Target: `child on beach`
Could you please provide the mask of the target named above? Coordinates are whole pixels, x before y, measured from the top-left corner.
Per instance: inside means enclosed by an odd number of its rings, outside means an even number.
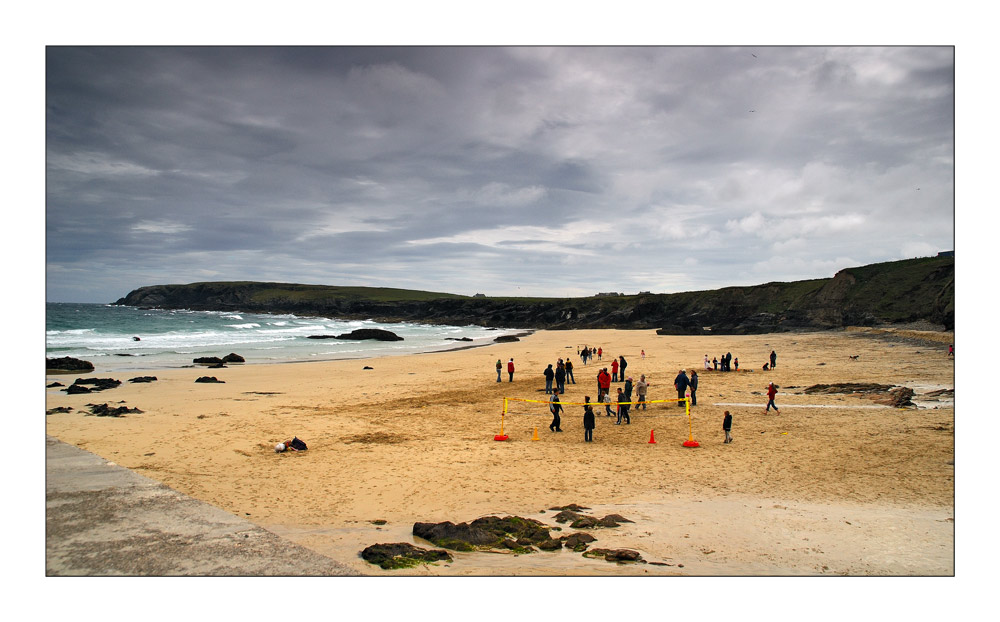
[[[585,432],[585,442],[592,442],[593,438],[593,430],[595,427],[595,415],[592,407],[590,403],[590,396],[585,396],[585,400],[583,421]]]
[[[731,430],[732,424],[732,416],[729,411],[724,411],[723,429],[725,434],[725,438],[724,443],[728,444],[732,442]]]
[[[611,409],[611,397],[609,391],[604,394],[603,399],[604,403],[606,407],[606,416],[609,417],[613,416]]]

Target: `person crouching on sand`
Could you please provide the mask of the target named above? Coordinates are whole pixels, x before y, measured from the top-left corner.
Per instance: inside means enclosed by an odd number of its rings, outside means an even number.
[[[584,407],[583,423],[585,431],[585,442],[593,442],[593,431],[595,427],[595,415],[591,404],[590,403],[590,396],[585,396],[585,403]]]

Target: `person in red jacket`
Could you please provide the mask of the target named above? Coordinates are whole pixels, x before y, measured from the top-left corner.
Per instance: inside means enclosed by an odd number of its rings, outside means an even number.
[[[613,382],[618,382],[618,374],[619,364],[617,359],[613,359],[611,364],[612,376],[611,378]]]
[[[767,389],[767,393],[769,401],[768,402],[765,413],[769,412],[770,408],[773,406],[776,412],[776,414],[780,414],[779,410],[774,401],[777,392],[777,388],[772,381],[770,382]]]
[[[507,365],[507,369],[509,376],[509,382],[512,382],[515,369],[514,363],[514,359],[511,357]]]
[[[603,401],[604,394],[610,392],[611,377],[608,373],[607,368],[603,368],[597,375],[598,385],[598,402]]]

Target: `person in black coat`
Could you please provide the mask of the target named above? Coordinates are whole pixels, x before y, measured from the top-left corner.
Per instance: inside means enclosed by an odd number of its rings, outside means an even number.
[[[550,409],[553,415],[553,419],[549,427],[552,432],[561,432],[561,420],[560,413],[564,411],[559,399],[559,390],[556,389],[550,401]]]
[[[723,426],[725,437],[724,443],[731,443],[732,441],[731,431],[732,423],[732,416],[729,411],[725,411],[724,414]]]
[[[690,383],[689,379],[686,374],[686,372],[683,368],[675,378],[674,384],[678,394],[678,400],[682,400],[685,399],[685,393]],[[683,401],[679,401],[678,406],[683,408],[685,405]]]
[[[691,406],[696,406],[696,394],[698,383],[698,377],[697,372],[693,370],[690,378],[689,383],[691,399]]]
[[[619,377],[623,382],[626,377],[625,370],[628,364],[624,357],[625,356],[619,356],[619,363],[620,361],[619,370]]]
[[[546,380],[546,386],[545,390],[546,394],[552,394],[552,385],[555,374],[552,368],[552,364],[549,364],[547,368],[544,370],[543,374]]]
[[[585,400],[583,421],[585,432],[585,442],[592,442],[593,438],[593,431],[595,427],[595,415],[592,407],[590,403],[590,396],[585,396]]]

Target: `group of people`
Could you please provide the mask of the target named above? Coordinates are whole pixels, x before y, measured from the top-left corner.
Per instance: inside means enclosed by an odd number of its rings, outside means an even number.
[[[601,361],[603,357],[603,348],[599,346],[595,348],[591,348],[585,345],[582,350],[578,350],[578,354],[581,358],[582,362],[585,366],[588,362],[588,360],[592,361],[596,355],[597,361]]]
[[[605,404],[606,417],[618,416],[614,425],[630,424],[634,392],[636,409],[646,409],[649,384],[644,373],[636,383],[624,373],[628,364],[623,355],[612,359],[610,370],[605,366],[597,373],[597,402]],[[572,360],[559,358],[555,364],[549,364],[543,372],[546,393],[551,395],[549,406],[553,417],[549,427],[552,432],[562,432],[561,419],[565,411],[558,396],[566,392],[566,383],[575,384]],[[697,406],[698,371],[692,370],[689,377],[685,369],[681,369],[673,381],[678,398],[678,406],[684,408],[684,397],[690,397],[690,406]],[[705,370],[738,371],[738,359],[733,358],[728,351],[725,355],[710,362],[707,353],[704,358]],[[590,395],[584,397],[584,418],[585,442],[592,442],[596,418]],[[769,413],[772,407],[780,415],[775,400],[778,388],[772,381],[767,388],[768,402],[764,413]],[[732,414],[725,410],[723,422],[724,443],[732,443]],[[579,353],[584,364],[596,355],[600,361],[603,357],[603,349],[599,347],[594,349],[585,346]],[[510,358],[506,366],[508,381],[512,383],[515,370],[514,359]],[[776,365],[776,352],[772,350],[764,369],[774,369]],[[499,358],[496,362],[497,382],[502,382],[503,363]],[[612,382],[620,382],[624,385],[617,388],[616,399],[612,399],[611,386]],[[612,402],[618,403],[616,410],[612,411]]]
[[[565,393],[565,386],[568,379],[571,384],[576,384],[573,372],[573,365],[572,360],[559,358],[554,369],[552,364],[549,364],[543,373],[546,381],[545,390],[546,394],[552,394],[553,388],[553,382],[555,382],[558,393]]]
[[[732,353],[728,352],[726,354],[721,356],[721,358],[713,357],[710,363],[707,353],[704,357],[704,366],[705,370],[725,371],[730,371],[734,370],[738,371],[739,367],[739,358],[734,359]]]
[[[678,400],[684,400],[688,389],[690,389],[690,406],[696,406],[696,393],[698,385],[698,376],[696,371],[692,370],[690,377],[687,377],[686,370],[681,369],[674,380],[674,385],[678,395]],[[678,401],[678,406],[683,408],[685,405],[683,401]]]

